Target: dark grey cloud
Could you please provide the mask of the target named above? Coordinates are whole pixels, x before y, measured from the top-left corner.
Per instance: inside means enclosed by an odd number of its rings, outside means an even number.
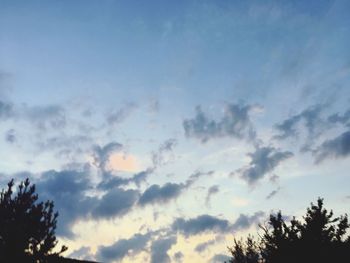
[[[206,250],[209,246],[213,245],[217,242],[215,241],[217,240],[213,239],[202,243],[200,243],[195,247],[195,251],[199,253],[201,253]]]
[[[279,192],[281,188],[279,186],[278,188],[269,193],[266,197],[267,201],[268,200],[272,198]]]
[[[151,233],[147,233],[145,234],[136,234],[128,239],[121,239],[117,241],[113,244],[109,246],[102,246],[98,247],[98,250],[96,254],[97,259],[103,262],[120,261],[125,257],[134,255],[142,251],[146,250],[147,244],[151,238]]]
[[[210,260],[210,263],[218,263],[229,262],[230,259],[232,259],[228,256],[223,254],[218,254],[214,255]]]
[[[170,257],[168,254],[168,252],[171,248],[177,241],[177,237],[169,237],[165,238],[161,238],[156,240],[152,242],[151,249],[151,263],[170,263],[171,261]]]
[[[308,108],[304,110],[300,113],[292,116],[280,123],[274,126],[280,133],[274,137],[277,139],[285,139],[291,137],[298,137],[299,134],[298,127],[301,123],[305,127],[309,137],[315,137],[321,134],[325,127],[326,123],[324,119],[322,118],[321,114],[328,105],[322,104],[318,104]]]
[[[106,172],[103,175],[103,180],[99,183],[98,188],[102,190],[109,190],[116,187],[127,185],[133,183],[137,186],[140,186],[141,183],[146,181],[147,177],[154,171],[153,167],[148,169],[137,173],[131,176],[132,177],[127,177],[123,176],[123,177]]]
[[[77,171],[71,170],[57,171],[51,170],[53,171],[44,172],[41,176],[40,180],[36,183],[39,195],[44,200],[54,200],[55,208],[60,212],[60,217],[57,226],[57,234],[63,236],[70,237],[74,236],[70,229],[76,221],[82,218],[88,217],[90,209],[94,206],[97,201],[96,199],[85,195],[86,191],[91,190],[91,185],[89,180],[88,171]]]
[[[342,115],[338,113],[331,115],[328,117],[328,121],[333,124],[339,123],[345,125],[345,126],[350,127],[350,110],[348,110]]]
[[[113,125],[118,124],[122,122],[138,107],[135,103],[131,102],[130,103],[126,103],[124,106],[119,109],[115,111],[113,111],[107,115],[107,122],[109,125]]]
[[[241,174],[241,178],[245,180],[248,184],[253,185],[267,174],[272,171],[283,161],[293,156],[293,153],[288,151],[281,151],[273,147],[257,147],[255,151],[256,152],[248,153],[248,155],[251,159],[251,160],[248,166],[237,171]]]
[[[240,214],[240,215],[233,224],[232,227],[233,231],[238,231],[246,229],[253,225],[258,223],[261,219],[261,218],[265,216],[265,213],[261,211],[257,211],[259,212],[256,212],[251,216],[243,214]]]
[[[219,120],[213,120],[203,112],[200,106],[196,106],[196,114],[194,118],[190,119],[185,119],[183,122],[183,126],[185,131],[185,135],[190,138],[195,138],[199,140],[204,143],[211,139],[215,138],[226,137],[231,137],[240,139],[244,138],[251,139],[255,139],[256,133],[251,122],[249,115],[251,111],[255,106],[247,105],[243,106],[235,104],[228,104],[225,109],[223,117]]]
[[[205,201],[207,206],[210,204],[210,200],[212,196],[213,195],[218,193],[219,191],[219,187],[218,185],[214,185],[212,186],[208,189]]]
[[[205,172],[201,172],[197,171],[189,176],[185,183],[167,183],[162,186],[156,184],[152,185],[144,191],[139,200],[139,205],[144,206],[148,204],[161,203],[166,203],[180,196],[183,191],[188,188],[200,178],[201,176],[213,174],[213,171]]]
[[[115,217],[121,217],[130,211],[136,203],[140,195],[137,190],[126,190],[119,188],[108,189],[101,197],[91,196],[91,190],[95,189],[89,179],[91,175],[88,167],[81,171],[76,170],[50,171],[42,173],[38,183],[36,183],[39,195],[44,200],[53,200],[55,204],[55,208],[60,212],[60,218],[57,230],[58,235],[72,238],[74,235],[71,230],[73,225],[79,220],[92,218],[95,219],[109,219]]]
[[[208,215],[201,215],[197,217],[190,219],[187,220],[182,218],[178,218],[174,221],[172,225],[172,229],[181,233],[185,235],[186,236],[195,235],[204,232],[214,231],[215,232],[228,232],[230,229],[230,223],[228,220],[222,219]]]
[[[100,198],[92,213],[93,218],[112,218],[121,216],[125,214],[130,211],[133,206],[136,202],[139,196],[139,192],[136,190],[126,190],[119,188],[112,189]]]
[[[324,142],[314,152],[316,163],[319,163],[323,161],[328,158],[344,158],[350,155],[350,131],[347,131],[332,139],[327,140]]]
[[[258,211],[251,216],[243,214],[240,214],[238,218],[232,223],[225,219],[221,219],[216,217],[205,214],[190,219],[176,218],[171,227],[173,231],[181,232],[186,237],[206,232],[210,232],[225,233],[238,231],[246,229],[255,224],[265,215],[262,211]]]
[[[139,200],[139,205],[144,206],[148,204],[157,203],[164,203],[168,202],[173,199],[178,197],[181,193],[186,187],[186,184],[166,183],[165,185],[161,186],[155,184],[146,189],[144,193],[141,196]]]

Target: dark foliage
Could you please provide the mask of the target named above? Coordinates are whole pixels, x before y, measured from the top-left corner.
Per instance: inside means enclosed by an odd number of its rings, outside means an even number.
[[[52,252],[57,244],[55,233],[58,213],[53,211],[54,206],[52,201],[38,202],[38,196],[35,192],[35,185],[30,185],[28,178],[18,186],[18,190],[14,195],[13,190],[14,183],[12,179],[9,183],[6,190],[2,190],[0,198],[0,262],[21,262],[25,263],[34,262],[57,262],[60,258],[60,254],[68,248],[64,246],[57,252]]]
[[[350,236],[346,234],[350,226],[347,215],[338,217],[334,217],[333,212],[325,209],[323,205],[323,199],[319,198],[316,205],[311,203],[311,207],[307,209],[306,215],[304,216],[302,221],[296,220],[295,217],[287,224],[280,211],[277,215],[271,215],[267,226],[260,226],[263,233],[256,242],[250,235],[245,242],[235,240],[233,247],[229,248],[232,257],[229,263],[315,263],[335,263],[350,262]]]

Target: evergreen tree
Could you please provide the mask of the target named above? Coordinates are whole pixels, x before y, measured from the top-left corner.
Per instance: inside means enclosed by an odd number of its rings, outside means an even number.
[[[57,244],[55,233],[58,213],[53,211],[54,205],[52,201],[38,202],[38,196],[35,192],[35,185],[30,185],[29,179],[27,179],[19,184],[18,190],[14,195],[13,191],[14,183],[12,179],[8,184],[7,189],[2,191],[0,195],[0,261],[5,263],[10,262],[52,262],[57,260],[61,254],[68,248],[64,246],[57,252],[52,252]]]
[[[340,263],[350,261],[350,236],[345,235],[350,226],[347,215],[335,217],[332,211],[327,211],[323,206],[323,199],[319,198],[315,206],[312,202],[310,208],[308,208],[302,222],[295,219],[295,216],[287,225],[280,211],[275,215],[271,215],[267,226],[260,226],[263,233],[261,237],[255,242],[250,235],[244,245],[242,241],[235,241],[233,247],[228,249],[232,256],[230,263],[304,263],[331,263],[335,262]]]

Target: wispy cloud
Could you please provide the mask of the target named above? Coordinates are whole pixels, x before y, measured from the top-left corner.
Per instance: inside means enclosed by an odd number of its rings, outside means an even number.
[[[124,106],[117,110],[115,110],[109,113],[106,118],[108,126],[109,125],[115,125],[119,124],[124,121],[127,117],[129,117],[133,111],[135,111],[138,107],[136,103],[130,102],[131,103],[126,103]]]
[[[172,161],[174,158],[173,150],[177,143],[177,140],[173,138],[170,138],[164,142],[159,146],[158,150],[152,153],[152,158],[153,166],[156,167],[164,165]]]
[[[266,197],[267,200],[271,199],[278,194],[278,193],[281,189],[279,186],[278,188],[270,192]]]
[[[323,130],[326,124],[325,120],[321,117],[321,113],[326,109],[327,105],[319,104],[310,107],[304,110],[300,113],[292,116],[280,123],[275,126],[280,133],[279,135],[275,136],[275,138],[280,139],[285,139],[291,137],[296,137],[299,135],[298,126],[300,123],[305,127],[309,137],[314,137],[319,135]]]
[[[287,159],[292,157],[293,153],[289,151],[282,151],[273,147],[257,147],[254,152],[247,154],[251,159],[250,163],[246,166],[236,171],[240,176],[244,180],[250,185],[253,185],[261,179],[267,174],[271,172],[282,162]]]
[[[347,131],[332,139],[327,140],[320,145],[314,152],[315,158],[316,163],[319,163],[323,161],[328,158],[344,158],[350,155],[350,131]]]
[[[224,114],[221,119],[217,120],[212,119],[203,112],[200,106],[196,106],[196,114],[194,118],[190,119],[185,119],[183,122],[183,126],[185,131],[185,135],[190,138],[195,138],[199,140],[204,143],[214,138],[227,137],[232,137],[238,139],[246,138],[252,140],[256,138],[256,133],[251,122],[249,114],[257,106],[249,105],[229,104],[225,106]]]
[[[205,201],[206,205],[209,206],[210,204],[211,197],[219,192],[219,185],[214,185],[212,186],[208,189]]]

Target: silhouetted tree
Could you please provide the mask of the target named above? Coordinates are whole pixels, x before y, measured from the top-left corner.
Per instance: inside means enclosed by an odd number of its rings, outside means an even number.
[[[238,262],[241,263],[254,263],[258,262],[260,257],[259,248],[256,243],[250,235],[245,242],[244,244],[242,240],[239,241],[234,239],[234,245],[232,248],[228,248],[231,253],[233,257],[234,258],[230,260],[230,263]]]
[[[0,196],[0,261],[5,263],[9,262],[50,262],[57,261],[61,253],[68,248],[64,246],[57,252],[53,252],[57,242],[55,234],[58,213],[53,211],[54,205],[52,201],[38,202],[38,196],[35,192],[35,185],[30,185],[29,179],[27,179],[19,184],[17,193],[13,194],[14,181],[12,180],[9,182],[6,190],[3,189]]]
[[[308,208],[302,222],[295,219],[295,217],[287,224],[280,211],[275,215],[271,215],[267,226],[260,226],[263,233],[256,242],[250,235],[245,242],[235,240],[233,247],[229,248],[232,257],[229,263],[301,263],[305,262],[312,263],[350,262],[350,236],[345,235],[350,226],[346,215],[335,218],[332,211],[327,211],[323,206],[323,199],[319,198],[315,206],[312,202],[310,208]]]

